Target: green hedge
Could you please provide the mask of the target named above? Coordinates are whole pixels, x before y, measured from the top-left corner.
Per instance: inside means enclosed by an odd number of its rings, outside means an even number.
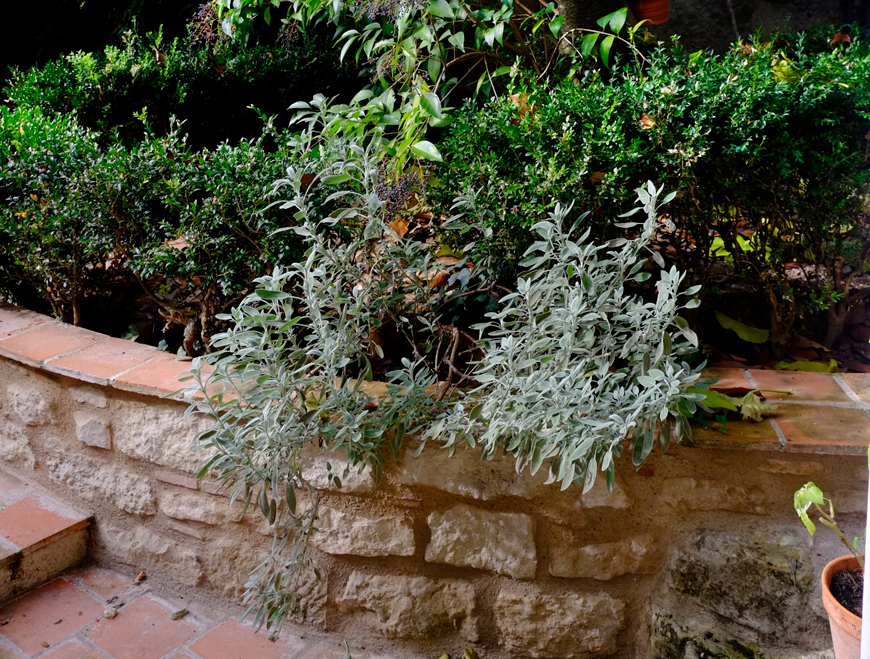
[[[834,282],[819,279],[803,289],[785,277],[784,264],[794,261],[833,268],[836,255],[858,255],[865,243],[859,210],[868,175],[867,155],[870,145],[870,61],[865,44],[839,49],[799,35],[763,43],[739,44],[725,56],[683,52],[678,43],[650,54],[650,64],[639,71],[633,64],[617,70],[606,80],[594,74],[581,83],[567,83],[551,88],[517,88],[532,109],[526,114],[508,97],[480,111],[467,106],[439,146],[445,161],[429,194],[437,211],[446,213],[457,191],[479,190],[479,203],[490,211],[494,238],[505,256],[504,268],[512,271],[531,239],[527,227],[557,202],[574,204],[575,215],[588,210],[593,234],[604,240],[620,234],[610,219],[632,207],[627,192],[649,179],[679,193],[666,211],[677,224],[677,233],[661,238],[674,249],[664,253],[704,284],[716,261],[733,261],[739,276],[746,278],[768,305],[770,328],[785,342],[800,314],[828,307],[839,298]],[[861,258],[851,260],[853,267],[862,267]]]
[[[340,61],[329,36],[316,33],[300,34],[286,44],[243,46],[230,40],[206,47],[191,37],[165,42],[159,32],[139,37],[127,32],[122,47],[109,46],[100,52],[71,54],[31,70],[15,72],[5,92],[9,102],[20,108],[40,108],[48,117],[75,111],[82,126],[99,132],[101,143],[108,143],[116,134],[126,144],[134,144],[143,138],[143,117],[155,132],[168,132],[173,117],[183,122],[188,141],[197,147],[213,147],[226,140],[258,137],[263,126],[258,112],[279,117],[276,125],[286,125],[291,115],[287,108],[293,103],[321,93],[327,96],[352,93],[358,86],[355,70]]]

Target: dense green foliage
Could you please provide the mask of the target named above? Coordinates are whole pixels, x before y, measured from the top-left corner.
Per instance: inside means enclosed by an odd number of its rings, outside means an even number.
[[[655,50],[648,67],[625,66],[606,78],[596,75],[548,88],[518,87],[530,112],[507,98],[480,111],[470,106],[461,113],[440,145],[445,162],[438,167],[439,185],[431,187],[431,199],[438,210],[448,209],[455,194],[468,189],[479,190],[478,201],[492,212],[493,239],[505,251],[505,268],[510,271],[531,239],[527,227],[556,203],[574,203],[574,213],[592,211],[587,224],[599,239],[616,235],[610,219],[630,206],[625,192],[650,179],[679,194],[667,209],[677,231],[659,236],[671,249],[669,259],[704,282],[712,264],[723,259],[734,264],[740,276],[758,286],[770,308],[771,330],[787,338],[795,314],[827,307],[844,289],[813,267],[805,290],[798,290],[785,278],[784,265],[796,261],[806,266],[825,266],[831,276],[838,256],[856,256],[851,265],[861,269],[866,241],[859,217],[862,190],[868,176],[867,151],[870,146],[870,62],[866,47],[810,49],[803,38],[739,45],[723,57],[685,53],[677,46]]]
[[[15,73],[5,94],[10,102],[19,107],[40,108],[47,117],[75,112],[81,125],[99,132],[100,143],[106,144],[117,135],[128,146],[143,138],[142,124],[135,115],[144,116],[155,132],[168,133],[173,117],[185,123],[183,129],[192,145],[213,147],[225,140],[257,137],[263,124],[257,111],[270,116],[277,115],[285,126],[291,115],[287,110],[294,101],[309,100],[315,93],[342,94],[356,87],[356,72],[348,65],[339,63],[338,53],[316,32],[297,35],[282,45],[243,45],[226,39],[204,44],[195,32],[186,38],[165,42],[159,32],[140,37],[126,33],[122,47],[108,46],[103,51],[71,54],[40,67]]]
[[[5,202],[0,208],[0,238],[5,248],[0,270],[0,286],[17,298],[27,295],[26,284],[50,303],[53,313],[66,321],[98,328],[119,304],[126,315],[132,303],[144,296],[169,323],[187,328],[187,346],[190,350],[197,338],[209,339],[215,314],[239,299],[255,277],[271,269],[274,263],[292,261],[301,254],[293,233],[271,234],[289,221],[285,212],[268,207],[267,191],[294,158],[288,147],[267,151],[262,142],[271,134],[210,150],[192,151],[175,131],[164,137],[152,135],[129,147],[116,140],[100,146],[97,134],[79,125],[74,116],[47,117],[38,109],[0,110],[0,160],[3,164],[0,192]]]

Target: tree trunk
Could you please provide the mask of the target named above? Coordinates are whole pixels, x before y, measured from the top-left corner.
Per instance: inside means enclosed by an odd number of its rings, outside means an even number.
[[[794,324],[796,313],[796,306],[793,296],[789,297],[784,295],[778,296],[772,283],[768,282],[766,288],[770,313],[770,334],[771,356],[773,360],[778,361],[784,358],[793,338]]]
[[[600,18],[617,10],[626,5],[622,0],[558,0],[558,14],[563,17],[564,21],[561,27],[560,36],[566,36],[565,40],[577,41],[583,36],[571,31],[582,28],[600,29],[596,22]],[[563,41],[560,45],[561,51],[571,50],[570,44]]]

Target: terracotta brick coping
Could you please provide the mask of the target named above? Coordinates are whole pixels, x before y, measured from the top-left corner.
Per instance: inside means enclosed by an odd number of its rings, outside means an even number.
[[[705,370],[705,376],[720,378],[714,389],[741,388],[787,390],[790,394],[768,393],[764,396],[779,407],[777,412],[759,423],[729,420],[722,432],[715,428],[695,428],[693,444],[699,446],[832,454],[864,454],[870,441],[870,374],[834,374],[746,369],[712,369]],[[175,393],[187,384],[180,381],[191,365],[155,348],[107,336],[56,321],[49,317],[9,305],[0,305],[0,356],[43,370],[87,382],[145,395],[188,401],[183,393]]]

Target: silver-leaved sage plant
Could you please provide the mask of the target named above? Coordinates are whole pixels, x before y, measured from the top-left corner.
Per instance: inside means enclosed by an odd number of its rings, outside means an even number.
[[[517,470],[548,468],[551,480],[590,488],[600,471],[613,486],[614,460],[627,440],[639,465],[658,441],[665,450],[671,438],[686,439],[691,431],[681,409],[692,413],[704,394],[688,390],[700,373],[680,359],[697,346],[697,338],[679,315],[680,309],[697,305],[696,287],[680,293],[682,273],[661,269],[654,299],[643,299],[639,283],[650,277],[644,266],[650,256],[663,266],[649,242],[664,220],[658,219],[657,191],[652,184],[638,191],[639,206],[619,224],[628,237],[600,245],[579,229],[583,219],[565,227],[569,209],[560,206],[532,228],[541,238],[530,248],[516,286],[477,329],[482,357],[473,364],[474,388],[445,390],[426,358],[443,327],[439,313],[449,292],[433,290],[430,274],[438,271],[431,244],[404,239],[391,228],[376,191],[383,144],[377,133],[349,141],[338,132],[316,128],[318,118],[313,111],[299,140],[300,160],[274,188],[285,193],[284,207],[297,210],[295,230],[309,242],[305,259],[257,280],[257,290],[223,318],[229,328],[212,339],[213,353],[193,362],[189,393],[198,394],[187,412],[206,414],[216,422],[197,442],[209,455],[199,474],[217,479],[245,509],[258,509],[273,530],[273,543],[247,582],[246,600],[256,625],[277,630],[288,615],[304,615],[306,587],[320,576],[307,548],[316,528],[320,492],[305,471],[311,452],[336,452],[335,468],[328,466],[330,485],[339,488],[349,469],[372,468],[379,482],[387,454],[398,455],[404,435],[449,448],[482,446],[485,460],[504,452],[515,457]],[[381,383],[372,382],[372,362],[383,350],[373,338],[386,321],[400,329],[413,353]],[[448,231],[484,231],[473,193],[457,200],[457,215],[446,224]],[[464,286],[470,277],[464,259],[452,267]],[[311,200],[319,185],[332,191],[316,205]],[[637,213],[643,222],[627,219]]]

